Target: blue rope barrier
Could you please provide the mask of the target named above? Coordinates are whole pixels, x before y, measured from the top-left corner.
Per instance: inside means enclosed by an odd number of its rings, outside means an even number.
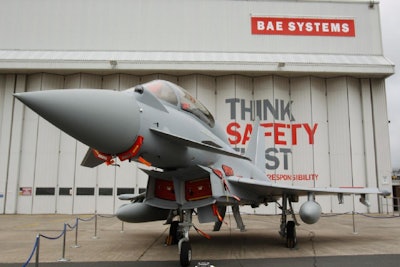
[[[400,218],[400,216],[376,216],[370,215],[363,213],[358,212],[354,212],[354,215],[358,215],[363,216],[368,218],[377,219],[387,219]],[[321,217],[333,217],[337,216],[353,214],[353,212],[343,212],[345,213],[329,214],[322,214]]]
[[[23,267],[26,267],[30,262],[30,261],[32,258],[37,248],[39,242],[40,236],[41,235],[37,235],[36,238],[32,251],[26,262],[23,265]]]
[[[357,211],[355,214],[363,216],[368,218],[379,219],[391,219],[400,218],[400,216],[375,216],[369,215],[362,213],[358,213]]]
[[[69,224],[68,223],[66,224],[70,230],[71,231],[77,227],[78,225],[78,218],[77,218],[74,225],[72,226]]]
[[[331,217],[340,216],[345,215],[352,214],[352,212],[346,212],[342,213],[338,213],[326,214],[321,214],[321,217],[326,217],[324,218]]]
[[[100,215],[100,214],[97,216],[104,218],[113,218],[117,216],[115,215]]]
[[[66,224],[64,224],[64,228],[60,235],[59,235],[55,237],[51,237],[43,235],[44,234],[39,234],[40,237],[43,237],[50,240],[55,240],[60,238],[65,234],[66,230]]]
[[[78,220],[86,222],[93,220],[96,216],[96,215],[93,216],[87,219],[78,218]]]
[[[64,227],[61,233],[57,236],[53,237],[44,235],[39,233],[36,238],[33,248],[32,252],[27,260],[23,265],[23,267],[26,267],[30,262],[37,248],[40,241],[40,237],[42,237],[49,240],[54,240],[58,239],[62,237],[66,234],[67,228],[68,227],[69,229],[67,230],[71,231],[76,228],[78,227],[78,222],[81,221],[87,222],[91,221],[97,217],[97,215],[95,215],[91,217],[86,219],[80,218],[76,218],[75,224],[73,225],[67,224],[69,223],[64,223]],[[112,218],[116,216],[114,215],[110,216],[100,215],[99,216],[106,218]]]

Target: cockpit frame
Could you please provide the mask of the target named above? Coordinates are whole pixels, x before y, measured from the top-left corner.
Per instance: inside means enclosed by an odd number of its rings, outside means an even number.
[[[175,107],[179,108],[179,109],[192,114],[205,123],[210,127],[214,127],[215,123],[214,117],[212,115],[206,107],[186,90],[178,85],[162,80],[155,80],[150,82],[140,85],[140,87],[151,92],[154,96],[164,103],[166,103]]]

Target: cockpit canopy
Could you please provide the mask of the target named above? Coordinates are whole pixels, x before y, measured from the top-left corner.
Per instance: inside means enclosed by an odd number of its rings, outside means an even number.
[[[215,122],[212,115],[205,106],[192,96],[186,90],[179,86],[170,82],[162,80],[156,80],[140,85],[140,86],[149,91],[159,99],[164,102],[168,103],[194,115],[207,124],[211,127],[214,127]]]

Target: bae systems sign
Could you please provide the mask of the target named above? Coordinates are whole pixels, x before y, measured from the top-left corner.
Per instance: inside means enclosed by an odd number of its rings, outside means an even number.
[[[330,36],[355,37],[355,26],[354,19],[344,19],[322,18],[306,18],[302,17],[298,18],[282,17],[251,17],[251,31],[253,35],[292,35],[315,36]]]

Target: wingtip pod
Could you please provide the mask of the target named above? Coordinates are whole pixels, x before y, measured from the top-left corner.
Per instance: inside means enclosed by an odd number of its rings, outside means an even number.
[[[385,197],[385,198],[391,195],[391,192],[387,190],[380,190],[380,193],[379,194]]]
[[[85,144],[91,147],[108,154],[118,154],[130,148],[135,140],[140,126],[139,109],[136,99],[132,96],[118,91],[94,89],[64,89],[62,90],[53,90],[19,93],[14,94],[15,97],[42,117],[63,131]]]

